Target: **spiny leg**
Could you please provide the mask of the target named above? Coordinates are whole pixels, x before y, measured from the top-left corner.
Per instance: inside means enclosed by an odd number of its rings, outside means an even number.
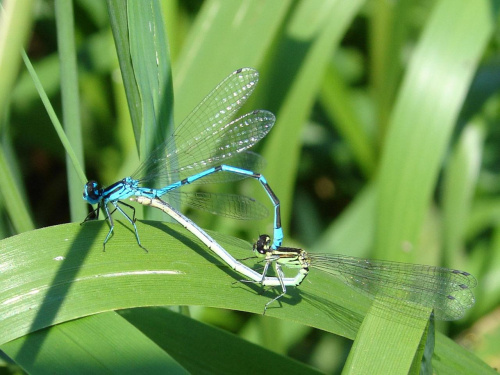
[[[258,281],[252,280],[240,280],[240,282],[249,283],[257,283],[262,284],[267,274],[268,268],[272,261],[272,259],[267,259],[266,262],[265,267],[264,265],[263,272],[261,278],[262,279]]]
[[[122,201],[117,201],[117,203],[121,204],[127,207],[132,210],[133,214],[132,216],[132,220],[135,224],[136,220],[136,212],[134,207]],[[128,219],[128,216],[127,217]]]
[[[256,283],[263,284],[270,264],[274,261],[275,272],[280,284],[282,291],[278,296],[272,299],[265,305],[263,314],[264,316],[269,305],[275,301],[282,297],[286,294],[286,287],[283,280],[284,276],[282,269],[280,264],[276,262],[275,263],[276,259],[268,258],[264,267],[261,280],[260,281],[248,280],[240,280],[241,282],[248,283]],[[265,288],[265,286],[262,287]]]
[[[117,210],[123,214],[129,222],[133,225],[138,245],[147,252],[149,251],[141,244],[136,224],[135,213],[135,208],[125,203],[120,201],[115,201],[117,202],[113,202],[113,204]],[[132,219],[123,211],[124,210],[117,205],[121,204],[128,207],[132,209],[133,213],[133,217]]]
[[[286,294],[286,287],[283,281],[284,275],[284,274],[279,263],[275,263],[275,269],[277,277],[279,280],[282,289],[282,293],[268,302],[266,303],[263,314],[264,316],[266,312],[269,305],[275,301],[276,301],[282,297]]]
[[[100,208],[100,204],[98,204],[97,208],[91,211],[86,217],[82,223],[79,224],[82,225],[86,222],[92,220],[97,220],[99,217]]]
[[[113,231],[114,227],[114,222],[112,216],[109,212],[109,210],[106,203],[103,203],[103,205],[105,213],[110,225],[110,229],[103,243],[103,253],[105,250],[105,246]]]

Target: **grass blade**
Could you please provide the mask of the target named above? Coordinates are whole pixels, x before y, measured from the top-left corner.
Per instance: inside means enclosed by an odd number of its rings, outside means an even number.
[[[484,135],[482,123],[474,122],[466,126],[451,156],[444,178],[443,201],[444,247],[445,255],[450,262],[454,256],[460,255],[465,246],[465,229],[468,218],[470,214],[470,209],[477,182],[482,156],[482,146]],[[461,264],[465,264],[462,260]]]
[[[3,118],[6,110],[19,69],[20,57],[19,53],[23,47],[31,30],[31,25],[33,13],[33,7],[34,1],[30,0],[24,1],[14,1],[4,1],[0,6],[0,71],[2,75],[0,82],[0,118]]]
[[[110,18],[111,27],[119,60],[120,68],[128,104],[134,132],[137,150],[140,155],[140,143],[142,127],[142,109],[140,95],[138,85],[135,79],[135,75],[130,56],[130,51],[129,30],[127,18],[127,0],[107,0],[108,10]]]
[[[79,90],[78,83],[74,29],[74,22],[73,3],[62,0],[56,0],[55,4],[57,31],[59,50],[59,57],[61,72],[61,87],[64,129],[70,143],[80,166],[84,169],[83,155],[82,134],[80,116]],[[66,159],[66,168],[67,166],[70,214],[71,220],[76,222],[87,215],[87,206],[81,198],[82,192],[82,184],[77,170],[73,168],[71,159],[67,154]]]
[[[408,374],[411,367],[425,328],[427,324],[427,320],[423,319],[417,319],[406,317],[400,321],[391,318],[389,313],[384,316],[374,314],[368,314],[364,320],[359,330],[348,359],[344,368],[344,373],[353,374],[367,373],[374,374]],[[377,309],[376,301],[371,309]],[[406,345],[400,345],[403,341]]]
[[[30,215],[30,212],[27,206],[27,202],[21,193],[22,189],[19,189],[13,172],[7,160],[8,159],[4,151],[6,151],[0,147],[0,174],[3,178],[0,178],[0,190],[2,194],[5,206],[9,214],[10,219],[16,231],[20,233],[33,230],[35,227]]]
[[[54,127],[65,150],[72,163],[73,168],[76,170],[82,185],[88,181],[76,155],[73,149],[51,104],[47,95],[44,90],[38,77],[26,53],[23,50],[22,55],[25,64],[32,78],[36,88]]]
[[[230,2],[222,0],[210,0],[204,2],[187,39],[185,45],[174,66],[174,84],[176,95],[175,112],[176,124],[180,123],[214,86],[232,71],[242,67],[250,67],[259,68],[263,63],[266,55],[271,50],[273,40],[276,36],[291,3],[289,0],[276,2],[272,1]]]
[[[110,310],[144,306],[185,305],[209,306],[246,311],[262,314],[264,305],[276,293],[272,289],[262,294],[258,285],[235,283],[242,278],[223,265],[188,233],[177,225],[167,225],[156,222],[138,223],[138,228],[149,254],[137,247],[132,230],[116,221],[115,234],[107,245],[106,252],[102,252],[102,240],[109,229],[105,222],[91,222],[84,225],[68,224],[28,232],[0,241],[0,264],[4,265],[0,278],[0,343],[4,343],[49,326],[82,317]],[[282,298],[281,305],[268,309],[268,315],[318,328],[353,339],[371,302],[344,284],[318,272],[312,272],[299,288],[290,288],[286,297]],[[248,258],[251,244],[233,238],[211,233],[217,241],[237,258]],[[480,362],[472,353],[468,361],[475,366]]]
[[[150,0],[146,2],[127,1],[127,18],[129,31],[130,57],[132,61],[133,74],[138,86],[141,101],[133,104],[142,106],[140,152],[141,159],[145,159],[152,149],[163,141],[172,130],[172,111],[173,95],[170,71],[170,58],[168,52],[168,46],[159,4],[157,0]]]
[[[284,231],[288,231],[292,211],[292,199],[300,152],[300,135],[308,117],[321,86],[321,81],[330,56],[338,45],[348,26],[363,4],[363,0],[351,1],[347,3],[315,0],[301,3],[297,8],[288,29],[289,39],[300,38],[307,48],[301,48],[302,54],[300,58],[292,57],[297,61],[293,70],[284,68],[285,62],[292,58],[288,53],[297,54],[294,50],[288,47],[286,37],[281,47],[283,51],[276,59],[269,79],[265,84],[273,86],[294,84],[288,90],[281,106],[277,112],[277,121],[271,134],[267,137],[263,154],[268,162],[266,173],[272,176],[271,187],[274,181],[279,181],[279,185],[274,188],[275,192],[280,197]],[[263,195],[259,193],[253,195],[262,199]],[[283,155],[286,155],[286,163],[283,163]],[[282,98],[275,97],[272,101],[277,101]],[[261,89],[266,90],[266,86],[262,85]],[[311,24],[311,18],[316,21]]]
[[[73,374],[108,373],[135,374],[139,371],[150,374],[160,373],[185,374],[188,373],[165,352],[136,328],[114,312],[109,312],[72,321],[39,331],[10,342],[1,346],[3,351],[27,372],[40,374],[69,373]]]
[[[379,199],[377,212],[376,257],[397,260],[409,259],[402,253],[402,243],[414,248],[419,246],[418,239],[443,157],[470,83],[486,44],[493,32],[493,24],[498,15],[492,15],[492,9],[488,1],[457,3],[451,0],[444,0],[437,3],[415,51],[392,114],[381,162],[379,177]],[[412,251],[414,259],[419,251]]]
[[[125,318],[136,326],[161,347],[168,352],[191,373],[207,373],[228,374],[243,373],[255,374],[278,370],[283,373],[290,374],[317,374],[315,370],[305,365],[248,342],[236,336],[164,308],[141,308],[126,310],[121,313]],[[184,350],[189,347],[189,351]]]

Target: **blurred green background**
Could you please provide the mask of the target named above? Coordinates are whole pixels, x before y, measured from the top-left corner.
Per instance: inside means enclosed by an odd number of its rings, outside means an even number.
[[[466,270],[477,277],[476,304],[461,320],[438,326],[440,330],[492,367],[500,366],[498,314],[500,310],[500,152],[500,96],[500,52],[498,27],[499,1],[456,2],[451,0],[403,1],[227,1],[148,1],[141,4],[124,1],[76,1],[70,6],[50,1],[3,2],[0,42],[0,237],[5,238],[34,229],[83,220],[89,209],[81,197],[84,182],[66,158],[66,152],[18,51],[23,44],[44,89],[66,132],[86,177],[107,185],[131,174],[144,156],[144,141],[158,125],[162,132],[179,123],[212,88],[235,69],[246,66],[260,70],[260,84],[244,109],[268,109],[277,115],[277,122],[269,135],[254,148],[268,161],[262,172],[281,201],[286,246],[299,246],[312,251],[435,265]],[[296,323],[245,312],[204,307],[190,307],[190,316],[198,320],[227,330],[266,349],[294,358],[327,373],[340,373],[353,341]],[[202,227],[253,242],[260,233],[272,233],[272,217],[258,222],[239,222],[185,209],[185,213]],[[251,195],[269,206],[265,195],[255,181],[245,181],[229,186],[205,187],[210,190]],[[157,49],[155,72],[124,71],[125,65],[148,59],[147,48]],[[149,103],[141,89],[141,74],[154,74],[162,93]],[[139,20],[146,9],[153,18],[154,33],[142,35]],[[130,55],[117,55],[116,39],[127,36]],[[140,251],[129,231],[123,231],[129,252]],[[128,9],[128,31],[119,30],[121,10]],[[5,358],[5,371],[17,371],[10,359]],[[17,362],[27,371],[34,369],[18,358]],[[144,210],[148,218],[161,219],[154,213]],[[472,371],[465,365],[460,370],[467,374]],[[129,111],[132,103],[143,107]]]

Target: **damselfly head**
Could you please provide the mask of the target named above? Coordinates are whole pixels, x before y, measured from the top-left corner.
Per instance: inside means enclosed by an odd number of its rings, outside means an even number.
[[[260,255],[266,255],[270,250],[271,252],[271,239],[269,235],[265,234],[259,236],[258,240],[254,243],[253,248],[254,252],[259,256]]]
[[[98,183],[95,181],[90,181],[84,186],[83,199],[85,200],[91,204],[98,204],[102,197],[102,189],[99,189]]]

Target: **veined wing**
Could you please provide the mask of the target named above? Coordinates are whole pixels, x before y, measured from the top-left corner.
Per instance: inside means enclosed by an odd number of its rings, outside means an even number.
[[[434,309],[435,318],[439,320],[455,320],[460,318],[475,302],[474,296],[471,290],[476,286],[477,282],[473,275],[463,271],[433,266],[365,259],[333,254],[314,254],[308,253],[311,267],[332,275],[338,278],[347,284],[365,293],[373,298],[378,295],[391,298],[402,302],[413,303]]]
[[[169,200],[183,204],[195,209],[206,211],[221,216],[243,220],[253,219],[255,220],[262,219],[268,216],[268,210],[262,203],[252,198],[244,196],[231,194],[220,194],[204,192],[183,192],[176,190],[168,193]]]
[[[274,124],[275,118],[271,112],[259,110],[249,113],[233,121],[229,121],[238,109],[244,104],[254,89],[258,79],[258,73],[253,68],[243,68],[235,72],[224,80],[203,100],[179,126],[171,137],[151,153],[147,159],[132,176],[143,181],[148,181],[159,178],[166,184],[172,181],[183,178],[218,164],[251,147],[266,135]]]

